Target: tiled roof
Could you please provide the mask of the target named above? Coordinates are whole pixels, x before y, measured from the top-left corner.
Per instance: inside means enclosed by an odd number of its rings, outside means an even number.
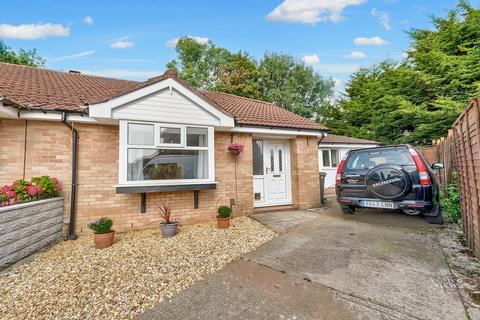
[[[235,117],[236,123],[241,125],[260,126],[266,126],[288,128],[295,128],[317,130],[325,130],[327,128],[315,122],[288,111],[274,104],[267,102],[219,92],[202,91],[204,95],[215,102],[219,106],[227,112]]]
[[[323,138],[320,142],[320,144],[373,144],[378,145],[379,143],[374,141],[344,136],[332,134],[328,134],[327,136]]]
[[[135,85],[137,82],[109,78],[61,72],[38,68],[29,67],[4,63],[0,63],[0,97],[4,97],[24,107],[31,109],[54,110],[86,112],[82,106],[90,101],[108,96],[113,96]]]
[[[236,123],[240,125],[260,126],[315,130],[327,130],[324,126],[288,111],[274,104],[258,100],[241,97],[229,94],[197,90],[186,81],[180,78],[172,71],[167,71],[162,75],[143,82],[139,82],[86,75],[75,73],[67,73],[38,68],[28,67],[4,63],[0,63],[0,96],[12,102],[28,109],[34,109],[79,112],[87,113],[87,105],[103,102],[169,78],[176,80],[200,97],[235,118]]]

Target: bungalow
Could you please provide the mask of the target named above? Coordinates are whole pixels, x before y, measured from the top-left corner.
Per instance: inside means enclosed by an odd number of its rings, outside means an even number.
[[[0,63],[0,184],[8,184],[17,179],[43,175],[55,176],[64,183],[65,215],[71,237],[86,231],[87,223],[105,215],[114,219],[116,231],[153,227],[160,221],[154,209],[163,200],[173,202],[175,218],[185,224],[213,220],[218,205],[232,206],[234,215],[247,215],[262,207],[281,208],[309,208],[319,206],[318,143],[327,128],[270,103],[223,93],[198,90],[171,71],[143,82],[136,82],[81,74],[73,71],[67,73],[43,69]],[[245,151],[237,156],[227,150],[231,142],[245,145]]]

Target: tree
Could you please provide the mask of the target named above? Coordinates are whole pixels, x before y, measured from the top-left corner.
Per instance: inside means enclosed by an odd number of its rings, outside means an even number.
[[[262,99],[275,103],[290,111],[309,118],[318,118],[324,108],[328,105],[333,94],[333,89],[334,83],[332,79],[325,79],[308,67],[302,63],[296,62],[292,56],[284,54],[266,53],[260,62],[259,67],[261,76],[260,80],[260,84],[262,91],[261,95]]]
[[[35,67],[42,66],[46,61],[38,55],[35,49],[29,50],[19,49],[18,53],[6,45],[0,40],[0,62],[4,62],[8,63],[24,65]]]
[[[329,79],[324,79],[310,68],[297,61],[291,56],[283,54],[268,53],[258,62],[245,52],[232,53],[226,49],[217,47],[211,42],[203,44],[189,38],[181,38],[176,45],[177,58],[168,63],[167,67],[176,71],[181,77],[200,89],[211,90],[234,94],[246,97],[259,99],[274,103],[286,109],[310,118],[319,119],[323,109],[329,105],[333,92],[333,81]]]
[[[434,30],[414,29],[409,32],[412,42],[407,58],[403,62],[385,61],[375,66],[363,69],[353,74],[347,84],[345,96],[334,107],[332,114],[337,117],[325,117],[324,123],[337,133],[372,139],[385,143],[396,143],[429,144],[433,140],[445,135],[471,98],[478,95],[477,89],[480,84],[480,45],[480,10],[472,8],[466,1],[461,0],[455,9],[450,11],[446,18],[433,18]]]

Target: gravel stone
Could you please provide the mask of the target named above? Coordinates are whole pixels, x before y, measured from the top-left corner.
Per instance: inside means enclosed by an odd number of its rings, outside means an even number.
[[[117,234],[113,247],[101,250],[94,249],[92,236],[84,236],[75,241],[62,242],[45,251],[38,254],[29,262],[14,267],[0,276],[0,319],[86,319],[90,318],[113,319],[130,319],[168,298],[223,267],[233,260],[274,238],[276,234],[257,222],[247,217],[241,217],[232,220],[231,228],[224,230],[218,229],[215,223],[193,225],[179,227],[179,233],[173,238],[163,239],[159,229],[132,232]]]

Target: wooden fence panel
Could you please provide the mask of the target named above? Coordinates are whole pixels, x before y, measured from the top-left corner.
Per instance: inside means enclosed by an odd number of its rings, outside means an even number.
[[[463,223],[465,238],[469,246],[477,256],[480,256],[480,214],[479,210],[480,206],[480,147],[479,134],[480,134],[479,125],[480,121],[479,102],[477,98],[471,102],[463,113],[459,117],[453,125],[453,143],[455,147],[455,151],[456,165],[458,168],[460,183],[462,214]],[[447,152],[444,145],[438,151],[443,157],[447,157]]]

